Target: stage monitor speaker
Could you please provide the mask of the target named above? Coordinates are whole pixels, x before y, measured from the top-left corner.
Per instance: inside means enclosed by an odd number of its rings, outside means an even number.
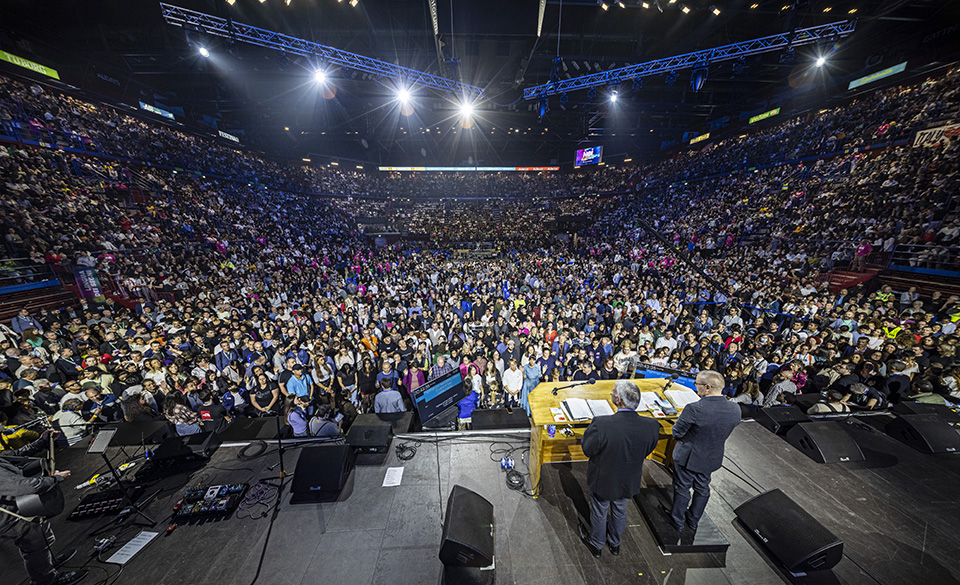
[[[795,424],[786,434],[786,440],[807,456],[819,463],[833,463],[857,461],[864,461],[865,458],[859,446],[844,427],[844,423],[836,421],[819,421]]]
[[[475,567],[485,567],[493,564],[494,548],[494,508],[490,502],[478,494],[460,485],[454,485],[449,496],[444,521],[439,557],[444,566]]]
[[[831,569],[842,559],[843,543],[811,515],[777,488],[752,498],[734,510],[739,521],[789,573],[800,573]]]
[[[960,451],[960,436],[956,429],[936,414],[907,414],[899,416],[887,425],[884,432],[888,435],[900,441],[918,451],[929,454],[942,453],[955,453]]]
[[[117,427],[117,432],[112,441],[112,445],[125,446],[156,445],[171,437],[176,436],[176,432],[172,424],[165,420],[163,421],[131,422],[121,422]]]
[[[386,453],[390,444],[392,432],[392,422],[382,420],[375,414],[365,414],[357,417],[354,421],[346,435],[346,443],[359,453]]]
[[[478,430],[505,429],[528,429],[530,426],[530,421],[525,411],[521,408],[517,408],[508,413],[506,409],[482,409],[474,410],[472,414],[472,430]]]
[[[401,412],[399,413],[380,413],[373,415],[379,420],[391,426],[393,435],[410,432],[413,426],[414,412]],[[361,415],[359,418],[367,415]]]
[[[939,416],[947,422],[953,424],[960,423],[960,413],[956,412],[946,405],[925,403],[913,401],[902,401],[892,407],[892,412],[899,414],[935,414]],[[116,444],[116,437],[114,440]]]
[[[151,461],[158,462],[199,457],[208,458],[214,453],[221,443],[221,439],[216,433],[208,431],[184,436],[175,436],[165,439],[150,456]]]
[[[809,417],[797,407],[792,405],[778,405],[759,409],[754,416],[754,420],[772,432],[779,435],[785,435],[790,428],[799,423],[812,421]]]
[[[354,450],[349,445],[339,444],[328,444],[319,446],[302,448],[296,466],[291,489],[291,504],[306,504],[337,500],[346,482],[355,460]]]

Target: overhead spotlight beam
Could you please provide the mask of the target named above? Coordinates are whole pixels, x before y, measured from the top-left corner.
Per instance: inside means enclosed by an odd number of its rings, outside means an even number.
[[[214,16],[160,2],[162,17],[170,25],[194,27],[207,34],[231,39],[292,54],[315,58],[329,64],[396,80],[409,86],[414,84],[453,94],[462,99],[464,96],[474,99],[483,97],[483,89],[478,87],[338,49],[302,39]]]
[[[732,44],[667,58],[547,83],[525,89],[523,96],[527,101],[586,88],[610,85],[633,79],[674,71],[707,63],[713,63],[815,43],[819,41],[845,37],[853,33],[857,24],[855,20],[832,23]]]

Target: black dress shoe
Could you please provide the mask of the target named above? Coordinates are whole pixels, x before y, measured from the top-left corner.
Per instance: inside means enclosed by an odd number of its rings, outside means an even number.
[[[76,549],[72,549],[63,552],[55,556],[53,560],[54,564],[54,569],[59,568],[70,561],[76,555],[77,551]]]
[[[607,545],[610,551],[613,556],[619,556],[620,552],[620,546]]]
[[[582,524],[578,523],[578,532],[579,536],[582,541],[588,548],[593,556],[598,559],[602,557],[602,549],[596,547],[590,542],[588,533],[585,528]]]
[[[58,574],[57,578],[53,583],[53,585],[74,585],[84,579],[88,573],[88,569],[81,569],[81,570],[63,573]]]
[[[674,522],[672,515],[672,510],[665,507],[660,507],[659,509],[661,513],[665,518],[670,526],[674,528],[676,531],[680,532],[684,529],[682,525],[678,527]]]

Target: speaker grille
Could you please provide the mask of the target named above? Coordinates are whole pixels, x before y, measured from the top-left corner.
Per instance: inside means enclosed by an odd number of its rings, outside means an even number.
[[[737,508],[735,512],[740,521],[787,570],[794,573],[815,570],[829,569],[836,565],[842,557],[842,542],[813,517],[777,488],[754,497]]]

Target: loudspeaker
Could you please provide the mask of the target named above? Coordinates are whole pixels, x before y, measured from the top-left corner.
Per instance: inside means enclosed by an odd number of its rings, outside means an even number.
[[[792,405],[779,405],[759,409],[754,416],[755,421],[774,433],[780,435],[786,434],[789,429],[799,423],[812,421],[809,417],[797,407]]]
[[[960,423],[960,414],[949,407],[945,405],[925,403],[913,401],[903,401],[893,406],[892,411],[897,414],[936,414],[949,423]],[[116,437],[113,442],[116,443]]]
[[[454,485],[449,496],[444,521],[439,557],[444,566],[475,567],[485,567],[493,564],[494,548],[494,509],[492,504],[480,495],[460,485]]]
[[[259,417],[257,418],[235,418],[220,434],[223,442],[245,442],[258,440],[269,441],[276,441],[278,436],[277,429],[277,417]],[[282,436],[285,439],[291,436],[290,428],[285,421],[281,420],[280,425]]]
[[[208,431],[190,435],[170,437],[164,440],[151,455],[150,459],[156,462],[162,462],[168,460],[178,460],[198,457],[209,458],[221,443],[221,439],[216,433]]]
[[[386,453],[391,442],[392,428],[391,422],[381,420],[376,414],[365,414],[357,417],[346,434],[346,443],[361,453]]]
[[[127,446],[152,445],[159,444],[171,437],[176,436],[176,432],[172,424],[166,421],[130,422],[120,422],[117,428],[117,432],[113,437],[112,445]]]
[[[319,446],[302,448],[296,466],[291,489],[291,504],[304,504],[337,500],[355,462],[355,454],[353,449],[347,445],[339,444],[328,444]]]
[[[530,427],[530,421],[525,411],[521,408],[515,408],[509,413],[504,409],[482,409],[474,410],[471,417],[473,430],[506,429],[517,428],[522,429],[526,429]]]
[[[843,543],[813,517],[777,488],[754,497],[734,510],[739,521],[788,572],[795,573],[831,569],[842,559]]]
[[[886,434],[923,453],[931,454],[938,453],[952,453],[960,451],[960,435],[951,425],[935,414],[908,414],[899,416],[888,424],[884,430]]]
[[[373,415],[379,420],[391,426],[393,435],[410,432],[413,425],[414,412],[402,412],[400,413],[381,413]],[[358,419],[362,417],[368,415],[360,415]]]
[[[796,424],[788,431],[785,438],[788,442],[810,458],[819,463],[834,463],[866,460],[859,446],[846,430],[841,422],[833,421],[819,421]]]

